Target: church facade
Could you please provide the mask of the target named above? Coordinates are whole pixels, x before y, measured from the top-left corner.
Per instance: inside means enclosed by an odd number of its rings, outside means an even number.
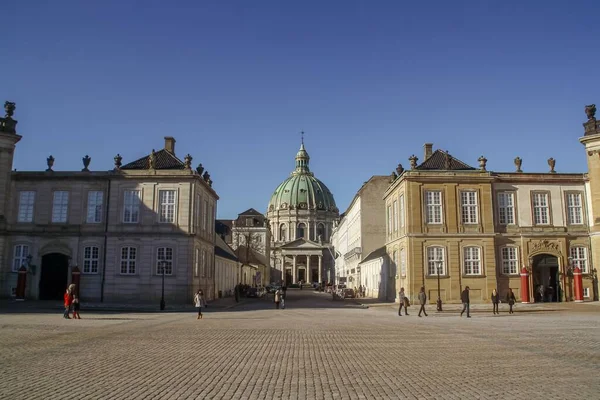
[[[323,283],[333,281],[334,271],[334,263],[330,247],[330,242],[334,221],[338,221],[339,213],[333,195],[326,185],[315,177],[309,166],[310,158],[303,141],[295,158],[295,168],[287,179],[277,186],[269,202],[266,215],[271,232],[271,265],[282,276],[282,280],[288,284],[307,283]]]
[[[192,169],[192,157],[188,154],[183,161],[175,155],[175,138],[166,137],[164,148],[125,165],[120,154],[114,157],[114,168],[109,171],[93,171],[89,169],[91,157],[84,157],[82,171],[54,171],[54,157],[48,157],[46,171],[11,171],[15,147],[22,137],[16,133],[17,121],[13,119],[14,105],[6,103],[7,113],[0,121],[0,285],[1,297],[15,296],[20,269],[27,279],[23,297],[33,299],[60,299],[66,287],[78,275],[81,299],[87,301],[159,303],[164,283],[165,302],[189,302],[193,292],[202,287],[208,299],[214,298],[214,251],[215,245],[214,224],[218,197],[212,186],[211,176],[200,167]]]

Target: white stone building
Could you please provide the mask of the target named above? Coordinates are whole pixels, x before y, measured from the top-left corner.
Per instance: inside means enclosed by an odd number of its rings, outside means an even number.
[[[296,155],[296,167],[289,177],[276,188],[268,204],[267,217],[272,232],[271,255],[271,264],[281,275],[287,284],[295,284],[300,281],[314,283],[319,282],[324,283],[333,280],[333,261],[330,248],[330,238],[334,221],[338,220],[339,214],[333,195],[324,183],[317,179],[308,167],[310,158],[302,142],[300,149]]]
[[[60,299],[75,271],[80,270],[80,295],[83,301],[132,302],[160,302],[164,270],[165,302],[189,303],[193,292],[202,287],[208,299],[214,298],[214,222],[218,197],[211,185],[210,175],[200,166],[194,171],[191,166],[192,158],[189,154],[181,161],[175,154],[175,138],[165,137],[165,148],[122,166],[120,154],[115,157],[115,168],[110,171],[89,171],[90,157],[84,157],[82,171],[55,171],[53,167],[55,160],[51,155],[47,160],[48,168],[44,171],[11,171],[15,145],[21,138],[16,132],[12,112],[6,117],[0,119],[0,178],[3,186],[0,192],[0,295],[7,297],[15,294],[19,268],[24,267],[27,271],[25,297],[36,299]]]
[[[215,254],[215,289],[217,297],[227,297],[233,295],[235,286],[240,282],[241,265],[233,249],[225,242],[221,236],[216,235]]]
[[[388,281],[395,278],[390,276],[390,260],[385,246],[383,246],[367,254],[359,264],[360,270],[360,276],[359,286],[365,287],[365,296],[382,300],[392,299],[393,294],[388,292],[389,288]]]

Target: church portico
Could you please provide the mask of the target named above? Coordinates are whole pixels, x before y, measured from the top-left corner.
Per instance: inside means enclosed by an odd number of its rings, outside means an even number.
[[[302,281],[306,283],[323,282],[323,248],[317,244],[306,241],[303,239],[299,239],[286,245],[282,246],[281,251],[286,279],[286,284],[296,284]]]

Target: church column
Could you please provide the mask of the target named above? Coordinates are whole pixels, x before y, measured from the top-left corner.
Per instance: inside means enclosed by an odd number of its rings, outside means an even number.
[[[307,282],[312,283],[312,276],[310,266],[310,255],[307,255],[306,257],[306,261],[305,280]]]
[[[292,284],[296,284],[297,282],[297,267],[296,260],[297,256],[295,255],[293,255],[293,259],[292,276]]]
[[[320,285],[322,282],[322,255],[319,255],[318,258],[318,279]]]

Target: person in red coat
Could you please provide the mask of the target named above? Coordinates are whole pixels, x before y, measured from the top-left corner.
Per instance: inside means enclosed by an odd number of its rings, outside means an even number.
[[[65,293],[64,296],[64,304],[65,310],[63,316],[66,319],[70,319],[70,318],[69,314],[73,298],[73,295],[70,287],[68,288],[67,288]]]

